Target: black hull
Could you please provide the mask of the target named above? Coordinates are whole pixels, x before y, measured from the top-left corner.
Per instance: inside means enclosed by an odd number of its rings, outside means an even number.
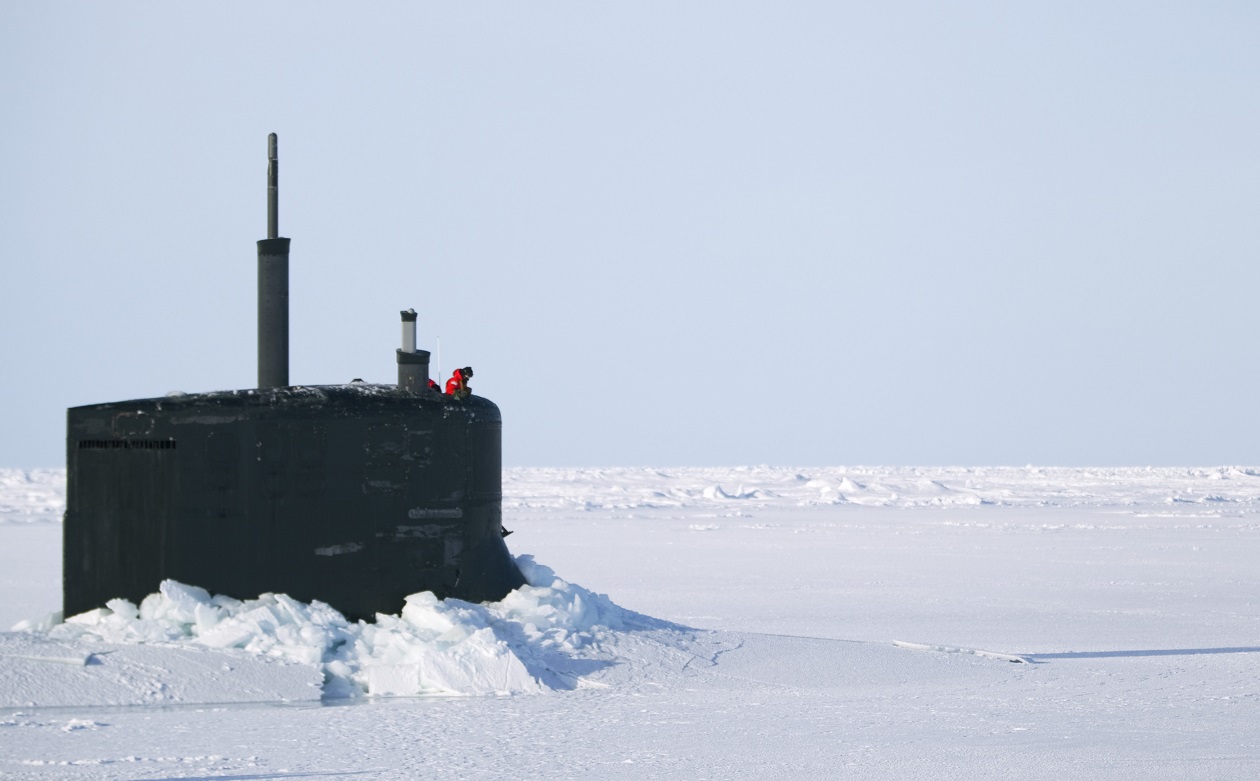
[[[68,475],[63,578],[66,616],[96,607],[117,596],[138,602],[167,577],[244,600],[269,591],[330,604],[352,620],[400,610],[406,595],[421,591],[473,601],[497,600],[524,582],[501,537],[501,417],[495,404],[476,396],[458,402],[436,393],[399,391],[394,385],[356,385],[265,389],[188,395],[77,407],[68,410]]]

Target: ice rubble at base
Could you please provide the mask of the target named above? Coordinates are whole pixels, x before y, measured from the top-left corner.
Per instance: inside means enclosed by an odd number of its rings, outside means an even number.
[[[377,615],[375,623],[349,623],[339,612],[322,602],[303,603],[282,594],[266,594],[248,602],[208,594],[204,589],[167,580],[138,606],[121,599],[47,627],[25,626],[26,630],[44,630],[51,639],[101,642],[194,645],[276,656],[323,667],[325,697],[349,697],[363,695],[467,695],[535,693],[578,685],[554,663],[556,659],[600,658],[609,632],[666,625],[619,607],[606,597],[560,579],[554,572],[526,555],[516,559],[528,583],[499,602],[475,604],[453,599],[442,601],[428,591],[409,596],[400,615]]]

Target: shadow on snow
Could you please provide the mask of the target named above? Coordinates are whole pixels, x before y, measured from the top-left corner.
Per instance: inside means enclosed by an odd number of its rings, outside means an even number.
[[[1254,653],[1260,652],[1260,645],[1250,647],[1228,647],[1210,648],[1127,650],[1051,653],[1043,653],[1023,654],[1024,658],[1035,662],[1054,659],[1086,659],[1136,657],[1178,656]]]

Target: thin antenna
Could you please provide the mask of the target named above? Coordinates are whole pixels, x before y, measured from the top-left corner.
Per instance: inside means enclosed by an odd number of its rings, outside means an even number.
[[[443,387],[444,379],[444,374],[442,373],[441,346],[440,336],[436,336],[436,343],[437,367],[437,379],[440,388]]]
[[[267,189],[268,217],[268,228],[267,239],[274,239],[279,237],[278,226],[278,139],[277,134],[271,133],[268,137],[268,185]]]

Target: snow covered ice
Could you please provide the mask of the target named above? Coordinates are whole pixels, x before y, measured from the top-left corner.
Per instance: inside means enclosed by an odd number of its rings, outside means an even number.
[[[476,605],[415,594],[399,614],[351,624],[330,608],[277,595],[215,595],[170,581],[138,606],[118,600],[63,623],[42,618],[60,603],[60,515],[64,476],[59,470],[0,470],[0,626],[27,620],[24,631],[0,632],[0,777],[26,779],[201,778],[914,778],[1254,778],[1260,775],[1260,606],[1256,601],[1260,547],[1260,470],[1246,467],[1183,469],[1027,468],[508,469],[504,472],[505,519],[530,584],[497,603]]]
[[[377,615],[375,622],[350,622],[323,602],[303,603],[282,594],[265,594],[245,602],[167,579],[138,606],[123,599],[110,600],[105,606],[62,620],[56,614],[16,624],[5,655],[30,662],[55,662],[81,668],[137,644],[183,650],[233,650],[317,668],[323,675],[322,697],[533,694],[583,685],[584,681],[574,670],[612,664],[618,631],[634,629],[688,643],[693,633],[619,608],[606,597],[567,583],[526,554],[517,561],[529,583],[495,603],[474,604],[454,599],[442,601],[427,591],[409,596],[399,615]],[[53,669],[37,676],[38,683],[16,677],[7,691],[0,689],[0,706],[91,704],[114,705],[188,701],[188,695],[161,687],[158,699],[150,688],[138,687],[132,699],[102,700],[78,671]],[[235,679],[223,679],[224,691],[208,695],[202,687],[194,696],[217,702],[235,701],[240,697]],[[296,692],[273,691],[275,700],[312,699],[316,694],[308,683]]]

